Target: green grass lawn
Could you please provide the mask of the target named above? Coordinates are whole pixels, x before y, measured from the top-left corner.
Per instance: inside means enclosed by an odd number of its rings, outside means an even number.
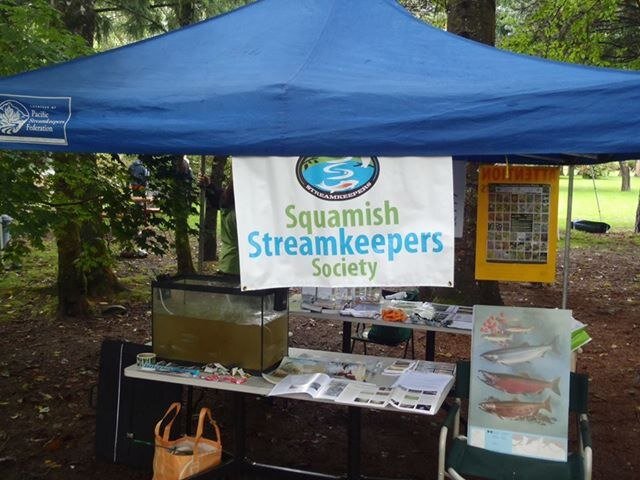
[[[592,179],[584,179],[578,176],[574,177],[574,190],[572,206],[572,220],[580,219],[605,222],[612,226],[611,230],[632,230],[634,226],[636,210],[637,209],[640,184],[640,177],[631,176],[631,190],[626,192],[620,192],[621,178],[616,175],[595,179],[595,192]],[[559,228],[564,231],[566,222],[568,177],[561,177],[560,182],[559,215]],[[598,203],[596,199],[596,191],[601,213],[601,219],[598,212]]]

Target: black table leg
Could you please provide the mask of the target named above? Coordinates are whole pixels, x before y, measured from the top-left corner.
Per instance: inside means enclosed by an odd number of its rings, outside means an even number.
[[[435,357],[435,344],[436,332],[429,330],[426,333],[426,341],[425,360],[430,361],[434,361]]]
[[[342,353],[351,353],[351,340],[352,322],[343,321],[342,345]]]
[[[233,455],[236,462],[244,462],[246,458],[246,426],[244,404],[244,396],[242,393],[234,392],[233,393],[234,431],[234,450]]]
[[[186,424],[185,427],[185,431],[187,435],[193,435],[192,426],[193,402],[193,387],[188,385],[187,389],[186,410],[185,420]]]
[[[361,409],[357,407],[348,406],[348,451],[347,480],[359,480],[361,477],[360,471],[361,429]]]

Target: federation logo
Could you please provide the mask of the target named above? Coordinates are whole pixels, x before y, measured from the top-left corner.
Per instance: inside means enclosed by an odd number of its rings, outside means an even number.
[[[323,200],[340,201],[356,198],[371,189],[378,179],[380,168],[377,157],[300,157],[296,164],[296,176],[301,186],[309,193]]]
[[[28,109],[20,102],[13,100],[6,100],[0,104],[0,131],[4,134],[17,134],[30,117]]]

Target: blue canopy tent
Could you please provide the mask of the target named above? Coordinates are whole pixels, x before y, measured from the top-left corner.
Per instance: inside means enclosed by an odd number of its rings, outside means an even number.
[[[454,36],[416,20],[393,0],[262,0],[237,11],[170,33],[110,51],[31,72],[0,79],[0,149],[93,152],[264,155],[453,155],[468,159],[503,160],[505,155],[522,155],[530,163],[572,163],[578,154],[580,164],[636,156],[640,150],[640,74],[570,65],[512,54]]]

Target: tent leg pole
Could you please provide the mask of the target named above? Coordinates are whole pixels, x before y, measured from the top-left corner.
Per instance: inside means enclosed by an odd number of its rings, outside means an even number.
[[[197,271],[201,274],[203,273],[204,255],[204,245],[205,241],[204,234],[204,227],[206,211],[206,203],[205,188],[200,186],[200,202],[199,229],[198,260]],[[202,177],[206,172],[206,157],[202,154],[200,164],[200,176]]]
[[[570,263],[569,259],[570,251],[571,229],[572,207],[572,202],[574,183],[574,165],[570,165],[569,168],[568,191],[567,204],[567,213],[565,231],[565,237],[563,261],[563,280],[562,303],[562,309],[567,309]]]

